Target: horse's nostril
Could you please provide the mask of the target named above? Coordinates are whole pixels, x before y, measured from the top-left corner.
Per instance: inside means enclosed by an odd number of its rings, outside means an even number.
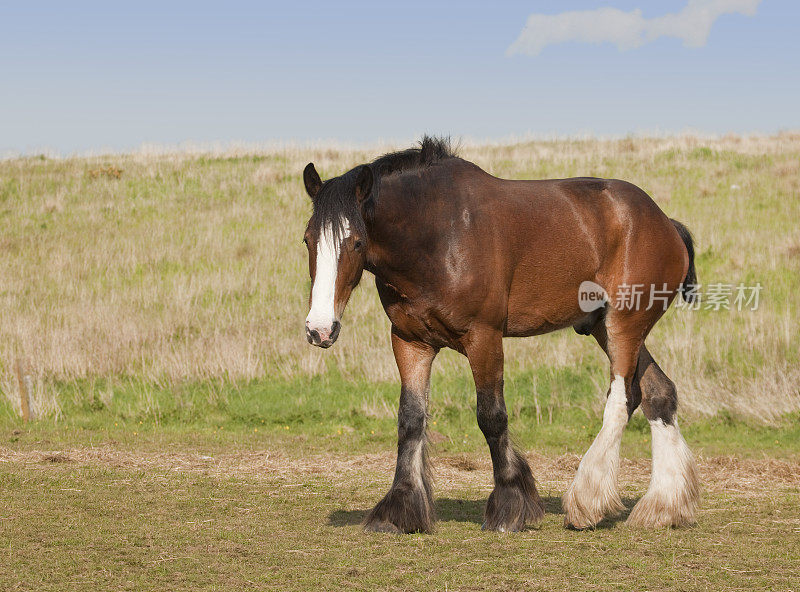
[[[315,343],[317,343],[320,341],[320,337],[318,331],[316,330],[312,329],[308,330],[308,335],[311,341]]]
[[[340,331],[341,325],[339,321],[334,321],[332,324],[330,333],[328,335],[328,340],[331,344],[337,340]]]

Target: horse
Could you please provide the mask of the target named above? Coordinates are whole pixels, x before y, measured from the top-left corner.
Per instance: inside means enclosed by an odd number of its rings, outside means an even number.
[[[509,180],[497,178],[457,155],[447,139],[425,136],[417,147],[387,154],[323,182],[311,162],[303,170],[304,184],[313,206],[303,239],[307,247],[311,290],[305,329],[309,344],[327,349],[338,339],[344,309],[364,270],[373,274],[381,304],[391,323],[391,344],[401,379],[396,469],[390,490],[365,517],[365,530],[398,533],[431,532],[436,524],[426,443],[427,409],[432,361],[443,347],[467,356],[477,392],[477,422],[487,442],[493,466],[494,487],[486,503],[483,529],[514,532],[542,522],[544,511],[529,464],[510,439],[503,390],[503,338],[532,336],[572,327],[580,334],[591,335],[609,358],[610,380],[600,431],[581,460],[575,476],[562,499],[565,528],[585,529],[625,510],[617,486],[621,436],[630,416],[640,404],[652,434],[652,473],[649,488],[626,518],[629,525],[648,527],[678,527],[695,523],[699,488],[694,459],[677,425],[677,389],[648,351],[644,339],[678,293],[691,302],[696,284],[693,239],[684,225],[667,217],[645,191],[623,180],[592,178]],[[662,306],[619,306],[618,299],[637,285],[641,302],[659,296]],[[587,284],[595,288],[594,307],[587,306],[581,292]]]

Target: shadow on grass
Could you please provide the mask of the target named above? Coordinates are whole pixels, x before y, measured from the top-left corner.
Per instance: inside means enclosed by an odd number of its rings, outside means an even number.
[[[613,528],[618,523],[623,522],[627,519],[638,499],[639,498],[622,498],[621,500],[625,508],[618,515],[606,517],[597,524],[594,528],[584,530],[601,530]],[[572,530],[579,530],[577,529],[569,529]]]
[[[636,504],[639,500],[639,498],[627,497],[622,497],[622,505],[626,507],[617,516],[608,516],[607,518],[603,518],[598,525],[593,528],[596,530],[603,530],[607,528],[612,528],[619,522],[625,522]]]
[[[484,511],[486,504],[486,499],[472,500],[468,499],[436,498],[435,505],[438,521],[443,522],[455,521],[482,524]],[[335,510],[328,515],[328,523],[333,526],[341,527],[361,524],[369,511],[369,509],[358,509],[356,510]],[[626,519],[637,500],[632,498],[623,498],[625,509],[620,515],[604,519],[594,528],[599,529],[611,528],[617,523]],[[546,514],[563,514],[560,497],[548,496],[542,498]]]
[[[328,524],[337,527],[342,527],[362,524],[369,510],[366,509],[360,510],[333,510],[328,516]]]

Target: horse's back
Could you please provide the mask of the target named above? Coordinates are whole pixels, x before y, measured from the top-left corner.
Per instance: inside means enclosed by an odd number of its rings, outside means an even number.
[[[403,326],[405,318],[423,319],[426,330],[445,336],[462,334],[475,322],[496,326],[502,324],[506,335],[519,336],[543,333],[582,323],[587,314],[579,308],[579,288],[584,281],[594,281],[613,295],[613,287],[621,283],[653,284],[664,282],[677,287],[685,275],[683,243],[667,217],[644,191],[629,183],[612,179],[582,178],[522,181],[498,179],[466,160],[452,159],[417,172],[389,176],[383,180],[375,217],[387,221],[381,230],[400,246],[404,255],[394,266],[406,268],[415,280],[400,290],[405,297],[396,303],[386,295],[385,307],[394,324]]]
[[[584,281],[594,281],[613,295],[620,284],[651,286],[666,284],[670,290],[677,289],[685,274],[688,262],[683,244],[670,220],[646,192],[626,181],[588,177],[529,181],[506,180],[475,172],[470,184],[474,198],[483,201],[474,208],[484,216],[482,227],[491,237],[496,268],[494,279],[507,286],[506,335],[527,335],[551,331],[578,323],[586,315],[579,307],[579,288]]]

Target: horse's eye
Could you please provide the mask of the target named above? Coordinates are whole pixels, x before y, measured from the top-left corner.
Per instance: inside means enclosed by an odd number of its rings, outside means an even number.
[[[360,240],[356,240],[354,244],[354,248],[357,250],[361,249],[362,245],[362,241]]]
[[[305,236],[302,241],[307,247],[308,245],[308,240]]]

